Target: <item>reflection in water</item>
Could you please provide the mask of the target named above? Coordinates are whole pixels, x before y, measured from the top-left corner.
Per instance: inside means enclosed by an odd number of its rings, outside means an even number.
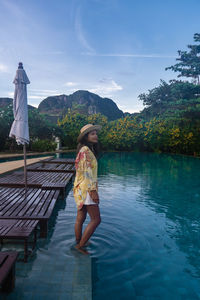
[[[74,257],[74,265],[72,274],[69,275],[72,276],[72,294],[71,299],[85,299],[89,300],[89,294],[91,297],[92,293],[92,288],[91,267],[91,257],[88,255],[81,255],[75,250],[73,251]],[[77,296],[77,291],[81,291],[81,296],[79,293]]]

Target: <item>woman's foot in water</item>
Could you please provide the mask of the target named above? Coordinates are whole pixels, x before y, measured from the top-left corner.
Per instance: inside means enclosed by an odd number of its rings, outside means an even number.
[[[90,253],[87,251],[82,247],[81,248],[79,244],[78,244],[74,246],[75,249],[84,254],[88,255]]]

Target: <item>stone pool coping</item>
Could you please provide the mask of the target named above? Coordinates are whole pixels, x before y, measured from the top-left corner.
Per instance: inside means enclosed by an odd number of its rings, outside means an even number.
[[[75,149],[72,149],[68,150],[61,150],[57,151],[45,152],[27,152],[27,156],[31,156],[44,155],[49,155],[57,153],[62,153],[73,152],[77,150]],[[21,157],[19,156],[23,157],[23,152],[17,153],[1,153],[0,151],[0,159],[14,157]]]
[[[13,171],[20,168],[24,166],[24,160],[22,159],[23,160],[9,161],[0,163],[0,174],[3,174],[8,172]],[[44,157],[43,157],[27,159],[26,163],[29,165],[37,162],[48,158],[52,158],[54,156],[46,156]]]

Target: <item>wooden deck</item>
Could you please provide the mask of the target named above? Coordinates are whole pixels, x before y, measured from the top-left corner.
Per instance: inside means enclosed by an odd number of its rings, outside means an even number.
[[[64,198],[65,192],[67,185],[71,182],[73,177],[73,173],[69,173],[43,172],[27,172],[27,181],[28,187],[46,189],[55,189],[60,190]],[[9,187],[24,187],[24,173],[21,171],[17,171],[13,173],[0,178],[0,186]]]
[[[44,160],[46,164],[47,163],[55,163],[70,164],[75,164],[75,159],[69,158],[48,158]]]
[[[0,285],[2,286],[2,290],[7,292],[13,290],[15,286],[15,264],[18,254],[18,253],[14,251],[12,252],[1,252],[0,255]]]
[[[38,163],[32,164],[32,165],[27,167],[27,171],[32,172],[51,172],[64,173],[62,172],[69,173],[75,173],[75,166],[71,164],[61,163],[52,163],[40,162]]]
[[[0,239],[2,244],[3,244],[3,240],[7,239],[22,240],[24,241],[24,260],[26,263],[28,256],[28,241],[32,233],[34,233],[34,240],[32,249],[34,249],[36,244],[37,236],[37,231],[36,233],[37,226],[39,222],[38,220],[14,220],[0,219]]]
[[[75,160],[73,159],[66,159],[64,158],[62,159],[48,158],[44,160],[33,164],[27,167],[27,171],[34,172],[51,172],[62,173],[62,172],[75,174]]]
[[[16,188],[0,187],[0,219],[18,219],[35,220],[39,220],[40,224],[40,237],[47,237],[48,225],[48,221],[52,213],[54,207],[59,196],[60,192],[59,190],[51,190],[47,189],[47,190],[32,188],[28,188],[26,194],[25,188]]]
[[[56,203],[60,195],[65,195],[67,185],[71,182],[75,172],[75,159],[57,159],[50,157],[27,167],[27,191],[24,186],[24,171],[18,171],[0,177],[0,240],[2,243],[4,239],[11,239],[24,240],[24,260],[27,261],[28,251],[28,240],[34,232],[34,237],[33,248],[35,245],[37,236],[36,229],[39,222],[40,226],[40,237],[47,237],[48,227],[48,221],[52,213]],[[13,278],[14,267],[7,267],[12,260],[9,254],[1,256],[1,251],[0,253],[0,283],[4,286],[9,288],[14,285],[14,276]],[[4,271],[9,269],[10,270],[7,276]],[[2,272],[1,266],[4,265],[5,267]],[[17,255],[14,251],[16,260]],[[8,264],[3,263],[8,262]]]

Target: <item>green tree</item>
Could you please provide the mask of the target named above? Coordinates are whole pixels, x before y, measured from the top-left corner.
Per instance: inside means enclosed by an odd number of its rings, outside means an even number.
[[[60,129],[58,125],[51,123],[46,119],[44,115],[40,114],[37,110],[30,110],[28,111],[29,115],[29,128],[30,138],[33,140],[38,138],[41,139],[47,139],[51,140],[53,137],[54,136],[62,137],[62,132],[61,127]]]
[[[76,139],[79,134],[80,128],[87,124],[87,116],[83,114],[78,113],[74,113],[68,112],[62,120],[59,120],[58,118],[58,126],[62,129],[63,133],[62,140],[63,145],[65,145],[72,149],[76,147],[77,143]]]
[[[154,104],[158,104],[169,101],[171,94],[171,89],[169,84],[163,80],[161,78],[161,84],[157,87],[150,90],[149,89],[147,94],[143,93],[138,96],[139,100],[141,100],[143,101],[143,105],[147,105],[150,106]]]
[[[175,101],[181,99],[193,99],[197,98],[200,94],[200,86],[194,85],[193,83],[174,80],[171,80],[169,84],[163,80],[161,78],[161,84],[157,87],[147,91],[149,91],[147,94],[143,93],[138,96],[138,98],[144,102],[142,104],[150,106],[156,104],[167,104],[170,102]]]
[[[178,50],[179,58],[176,58],[177,61],[179,61],[178,63],[169,67],[166,67],[165,70],[171,69],[172,71],[181,73],[177,76],[179,77],[183,77],[181,76],[188,77],[192,77],[194,82],[195,83],[199,84],[200,68],[200,55],[199,57],[200,51],[200,43],[199,45],[200,39],[200,34],[195,32],[194,37],[194,41],[198,43],[199,44],[193,45],[187,45],[187,47],[191,50],[187,51],[184,51]]]
[[[80,132],[81,127],[89,123],[91,124],[95,124],[102,125],[102,129],[99,136],[99,141],[103,143],[102,139],[107,129],[107,126],[108,122],[107,117],[99,113],[97,114],[93,114],[88,116],[83,114],[77,113],[68,112],[62,120],[58,120],[58,124],[62,130],[63,132],[63,137],[62,141],[64,145],[65,145],[72,149],[72,148],[76,148],[77,144],[77,138]]]

